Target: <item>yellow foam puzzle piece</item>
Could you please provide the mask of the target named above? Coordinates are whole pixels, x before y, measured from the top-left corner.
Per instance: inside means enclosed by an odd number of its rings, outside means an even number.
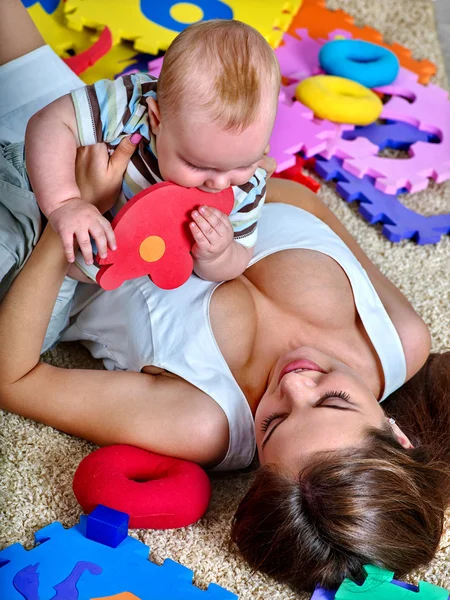
[[[91,84],[101,79],[113,79],[117,74],[121,72],[127,67],[133,63],[133,60],[137,53],[135,49],[131,45],[123,44],[119,44],[112,47],[106,55],[99,59],[96,63],[81,74],[80,77],[86,84]]]
[[[203,18],[232,18],[248,23],[257,29],[273,47],[277,46],[304,0],[194,0],[190,2],[182,2],[176,0],[115,0],[81,0],[66,0],[64,8],[67,25],[75,31],[82,32],[84,27],[101,29],[106,25],[111,29],[114,45],[123,40],[133,41],[135,51],[154,54],[167,49],[171,42],[184,27]],[[144,15],[152,15],[153,20]],[[167,28],[167,23],[173,28]]]
[[[72,30],[66,26],[64,11],[64,0],[60,0],[59,4],[55,11],[51,14],[47,14],[43,7],[38,3],[28,8],[28,11],[44,40],[59,55],[64,57],[68,55],[66,51],[71,50],[78,53],[84,50],[93,43],[92,35],[85,30],[79,31]]]

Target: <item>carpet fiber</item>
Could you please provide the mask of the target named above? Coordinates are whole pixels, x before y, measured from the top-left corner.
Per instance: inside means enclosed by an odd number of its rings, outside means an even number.
[[[80,511],[71,489],[73,474],[81,459],[95,448],[91,444],[10,414],[3,414],[1,423],[0,504],[3,514],[0,520],[0,548],[18,541],[28,547],[32,545],[34,531],[58,519],[67,527],[78,522]],[[158,562],[168,556],[194,570],[196,583],[202,587],[213,581],[235,592],[242,599],[291,599],[299,597],[288,589],[261,575],[253,575],[237,555],[227,550],[227,534],[231,517],[248,484],[250,475],[233,474],[213,478],[214,495],[208,514],[196,525],[183,530],[162,532],[154,531],[136,531],[132,533],[152,548],[152,559]],[[431,328],[434,351],[450,348],[450,237],[444,238],[438,245],[421,247],[412,242],[390,244],[380,233],[379,228],[367,225],[358,214],[356,207],[347,205],[334,193],[333,186],[323,185],[320,194],[345,224],[371,258],[407,296]],[[427,58],[438,64],[438,73],[433,82],[447,86],[435,25],[433,1],[426,0],[328,0],[329,8],[342,8],[354,16],[359,25],[367,24],[378,28],[389,41],[396,41],[410,48],[416,58]],[[408,200],[408,206],[426,214],[450,212],[450,183],[434,186]],[[449,531],[443,537],[441,549],[429,568],[411,574],[411,582],[420,577],[430,582],[450,588]],[[62,345],[48,354],[47,359],[60,366],[73,367],[100,367],[78,345]]]

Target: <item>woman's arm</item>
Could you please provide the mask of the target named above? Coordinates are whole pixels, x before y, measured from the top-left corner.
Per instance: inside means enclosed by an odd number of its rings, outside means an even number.
[[[401,339],[407,362],[407,379],[411,377],[422,367],[429,355],[431,344],[430,334],[427,326],[398,288],[373,264],[344,226],[328,207],[324,204],[320,198],[305,187],[295,182],[279,179],[271,179],[267,185],[267,202],[279,202],[294,205],[309,212],[323,221],[340,237],[353,253],[366,271],[394,325]]]
[[[220,407],[201,391],[179,378],[170,374],[153,375],[142,373],[63,369],[39,362],[42,344],[56,298],[68,268],[60,238],[47,226],[31,256],[0,305],[0,407],[101,445],[125,443],[156,452],[194,461],[204,466],[211,466],[221,461],[228,449],[228,425],[226,417]],[[134,147],[128,140],[123,140],[110,158],[105,147],[95,146],[81,153],[80,167],[86,176],[81,184],[92,202],[105,211],[116,198],[124,170]]]

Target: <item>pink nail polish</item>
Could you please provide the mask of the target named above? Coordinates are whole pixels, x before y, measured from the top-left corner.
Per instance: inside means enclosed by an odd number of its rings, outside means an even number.
[[[142,138],[142,135],[138,134],[140,133],[135,133],[130,137],[130,141],[134,144],[138,144]]]

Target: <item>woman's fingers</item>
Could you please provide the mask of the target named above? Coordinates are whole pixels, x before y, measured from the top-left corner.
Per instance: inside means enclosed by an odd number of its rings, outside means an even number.
[[[135,133],[130,137],[123,138],[115,149],[110,159],[110,167],[122,174],[123,174],[126,169],[130,159],[136,150],[136,148],[142,138],[140,134]]]

